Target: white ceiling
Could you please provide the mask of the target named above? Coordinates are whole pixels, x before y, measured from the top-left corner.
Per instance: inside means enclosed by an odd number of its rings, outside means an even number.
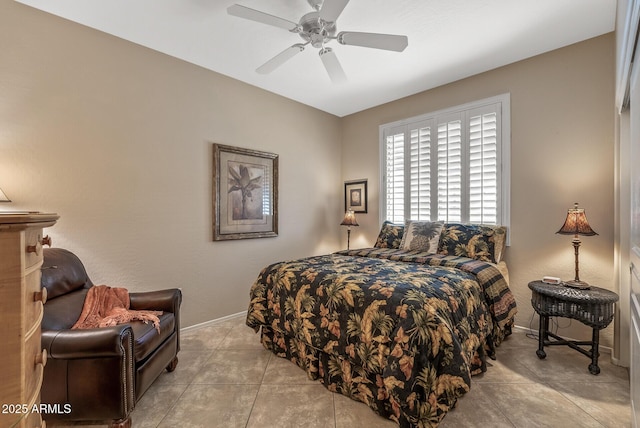
[[[309,47],[269,75],[259,75],[254,69],[292,44],[302,42],[299,36],[282,29],[228,15],[225,9],[235,3],[297,22],[302,15],[313,10],[304,0],[15,0],[20,2],[198,65],[339,116],[349,114],[609,32],[614,30],[616,0],[351,0],[337,21],[338,31],[360,31],[408,35],[408,49],[400,53],[331,43],[348,77],[348,82],[340,84],[331,83],[316,50]]]

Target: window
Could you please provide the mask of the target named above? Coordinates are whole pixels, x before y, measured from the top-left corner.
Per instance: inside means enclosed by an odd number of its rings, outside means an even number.
[[[381,126],[380,130],[382,153],[381,171],[382,181],[382,219],[402,224],[406,219],[421,220],[509,225],[510,123],[510,95],[506,94],[491,98]]]

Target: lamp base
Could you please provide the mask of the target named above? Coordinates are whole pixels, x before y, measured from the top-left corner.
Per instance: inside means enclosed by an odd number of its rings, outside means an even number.
[[[579,289],[583,290],[588,289],[590,289],[590,285],[587,283],[583,281],[577,280],[572,280],[570,281],[564,281],[563,284],[564,285],[571,288]]]

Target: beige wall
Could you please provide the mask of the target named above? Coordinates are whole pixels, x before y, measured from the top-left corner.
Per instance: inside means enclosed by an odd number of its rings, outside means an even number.
[[[368,178],[370,192],[369,213],[357,216],[361,226],[352,233],[352,241],[362,246],[374,244],[379,228],[379,125],[507,92],[511,94],[511,245],[506,254],[511,276],[511,285],[519,306],[518,325],[537,329],[537,317],[533,319],[528,282],[548,274],[573,280],[573,250],[570,236],[556,235],[564,220],[567,209],[577,202],[585,209],[591,225],[600,235],[593,237],[583,237],[580,251],[581,279],[615,291],[613,259],[614,237],[613,222],[614,200],[614,38],[613,33],[538,56],[343,118],[343,179]],[[589,331],[579,323],[562,319],[559,332],[573,338],[590,338]],[[604,345],[613,346],[612,326],[602,336]]]
[[[8,0],[0,4],[0,186],[15,202],[0,206],[4,210],[30,209],[60,213],[60,222],[48,231],[55,245],[71,249],[82,258],[94,282],[127,287],[135,291],[180,286],[184,291],[183,323],[190,325],[244,311],[248,304],[249,288],[262,267],[270,262],[336,250],[341,242],[342,197],[340,156],[341,124],[339,118],[173,58]],[[277,238],[212,242],[212,142],[273,152],[280,155],[280,233]]]
[[[380,226],[378,125],[506,92],[511,93],[512,121],[511,246],[507,252],[512,284],[519,306],[518,325],[537,327],[537,318],[533,320],[527,283],[546,274],[572,278],[573,256],[570,237],[555,234],[572,202],[581,202],[598,236],[584,238],[581,253],[582,279],[614,290],[613,277],[613,74],[614,37],[610,34],[409,97],[341,119],[162,54],[12,2],[0,2],[0,185],[15,202],[0,208],[54,211],[61,215],[60,223],[49,231],[56,245],[72,249],[84,260],[94,281],[139,290],[176,286],[184,288],[184,325],[191,325],[246,310],[249,287],[264,264],[279,260],[329,252],[344,246],[344,232],[338,225],[342,216],[342,181],[365,178],[369,181],[369,213],[357,216],[360,227],[353,229],[351,246],[372,246]],[[229,242],[211,242],[211,143],[215,142],[274,152],[280,154],[280,237]],[[561,332],[572,337],[586,336],[587,331],[576,322]],[[610,328],[603,336],[603,343],[612,347]]]

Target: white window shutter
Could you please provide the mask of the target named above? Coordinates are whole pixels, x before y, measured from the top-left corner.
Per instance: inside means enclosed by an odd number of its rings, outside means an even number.
[[[431,220],[431,123],[420,123],[409,131],[410,139],[410,219],[417,220],[427,221]]]
[[[472,111],[469,116],[469,221],[475,223],[496,224],[498,211],[498,149],[497,142],[498,132],[497,115],[494,108],[493,111],[484,112]]]
[[[381,197],[383,218],[401,224],[405,219],[455,222],[509,225],[510,125],[510,97],[506,94],[491,98],[381,126],[380,130],[383,165],[382,173],[385,192]]]
[[[386,183],[386,215],[387,219],[395,223],[404,223],[404,200],[405,163],[404,148],[404,132],[396,132],[386,137],[386,172],[385,177]]]
[[[463,184],[462,179],[462,120],[458,118],[451,120],[438,123],[437,148],[437,196],[438,202],[437,219],[449,222],[457,222],[462,221],[462,188]]]

